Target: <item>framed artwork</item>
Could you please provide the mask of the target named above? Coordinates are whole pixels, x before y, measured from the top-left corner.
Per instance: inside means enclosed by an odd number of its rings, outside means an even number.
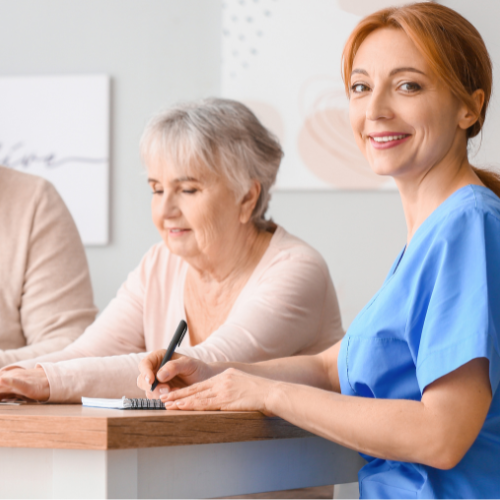
[[[76,223],[85,245],[106,245],[109,239],[109,77],[101,75],[79,76],[0,77],[0,164],[15,169],[40,176],[50,181],[62,196]]]

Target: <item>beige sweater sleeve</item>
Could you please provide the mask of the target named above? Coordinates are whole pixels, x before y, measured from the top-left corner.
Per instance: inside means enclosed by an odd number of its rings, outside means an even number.
[[[94,319],[97,311],[94,305],[90,279],[85,253],[75,224],[63,201],[50,183],[39,179],[33,198],[34,205],[27,243],[27,254],[24,259],[24,279],[20,296],[18,316],[25,339],[25,346],[13,349],[0,350],[0,367],[19,361],[25,360],[63,349],[76,339]],[[0,242],[0,246],[17,245],[15,240]],[[16,189],[23,190],[22,182]]]

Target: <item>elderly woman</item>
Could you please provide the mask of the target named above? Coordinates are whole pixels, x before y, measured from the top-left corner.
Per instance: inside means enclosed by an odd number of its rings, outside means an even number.
[[[408,227],[407,244],[396,258],[381,289],[355,319],[343,340],[321,354],[268,361],[252,365],[237,363],[207,363],[184,357],[166,364],[157,379],[177,389],[161,395],[157,387],[154,397],[161,396],[168,409],[194,410],[258,410],[285,418],[296,425],[361,452],[368,462],[359,473],[361,498],[499,498],[500,487],[500,176],[474,167],[468,161],[467,142],[481,131],[492,88],[492,67],[485,44],[476,29],[455,11],[431,1],[378,11],[358,23],[344,50],[344,77],[350,103],[351,124],[358,144],[376,173],[394,177],[402,199]],[[142,362],[141,386],[148,391],[162,353],[154,353]]]
[[[269,190],[274,182],[282,156],[280,145],[244,105],[230,100],[211,99],[176,107],[153,119],[143,135],[141,149],[152,193],[152,217],[163,241],[150,249],[107,308],[77,341],[59,353],[14,365],[0,376],[0,392],[48,402],[78,402],[82,396],[105,397],[142,396],[136,384],[141,353],[167,346],[181,318],[187,320],[189,334],[178,352],[206,361],[261,361],[289,355],[318,353],[330,346],[343,335],[335,291],[325,262],[315,250],[265,218],[270,197]]]

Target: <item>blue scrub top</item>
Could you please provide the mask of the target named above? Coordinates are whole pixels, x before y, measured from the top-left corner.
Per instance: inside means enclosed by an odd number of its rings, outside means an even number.
[[[338,360],[338,368],[342,394],[373,398],[420,400],[426,386],[475,358],[486,357],[489,361],[489,373],[493,398],[486,420],[477,439],[458,465],[450,470],[442,470],[419,464],[385,460],[362,455],[369,461],[359,472],[360,498],[500,498],[500,199],[490,190],[481,186],[469,185],[455,192],[428,217],[416,232],[407,249],[398,256],[382,287],[355,319],[342,342]]]

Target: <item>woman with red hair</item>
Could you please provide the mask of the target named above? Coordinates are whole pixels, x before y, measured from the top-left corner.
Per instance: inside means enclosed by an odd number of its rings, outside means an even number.
[[[167,409],[196,410],[256,410],[279,416],[314,433],[361,452],[368,462],[359,473],[361,498],[497,498],[500,490],[500,181],[497,175],[470,166],[467,151],[468,141],[481,131],[492,88],[492,65],[481,36],[469,22],[449,8],[429,2],[382,10],[360,21],[344,48],[343,72],[350,103],[350,118],[356,141],[376,174],[393,176],[400,192],[408,228],[407,244],[396,259],[381,289],[355,319],[343,340],[321,354],[276,360],[252,365],[233,363],[206,364],[180,356],[157,372],[163,352],[157,351],[142,361],[139,385],[147,390],[156,375],[163,384],[147,397],[161,397]]]

